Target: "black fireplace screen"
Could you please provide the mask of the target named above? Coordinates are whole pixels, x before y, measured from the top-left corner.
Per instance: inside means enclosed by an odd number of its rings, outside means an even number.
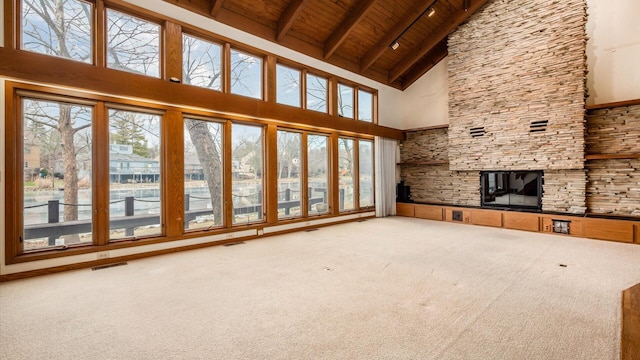
[[[481,204],[483,207],[504,208],[516,208],[541,210],[542,201],[542,193],[543,171],[483,171],[480,176],[481,184]]]

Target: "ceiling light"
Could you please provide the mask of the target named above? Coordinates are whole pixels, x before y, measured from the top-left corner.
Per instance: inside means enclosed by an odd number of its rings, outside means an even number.
[[[396,50],[400,45],[398,41],[396,41],[389,46],[394,50]]]
[[[428,17],[432,17],[435,13],[435,11],[436,13],[435,8],[432,7],[428,14]]]

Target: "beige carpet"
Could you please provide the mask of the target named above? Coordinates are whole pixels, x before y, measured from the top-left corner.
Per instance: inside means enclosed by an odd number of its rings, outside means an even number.
[[[621,291],[640,282],[640,246],[397,217],[327,227],[314,231],[277,236],[228,247],[219,246],[129,262],[129,265],[94,271],[87,269],[0,284],[0,359],[574,359],[617,359],[619,352]]]

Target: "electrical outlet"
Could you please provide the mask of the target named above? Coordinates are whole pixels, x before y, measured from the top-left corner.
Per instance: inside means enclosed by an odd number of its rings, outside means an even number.
[[[306,221],[305,224],[306,226],[310,226],[311,224],[311,222],[310,221]]]
[[[257,231],[257,235],[260,236],[262,236],[264,234],[264,230],[262,229],[258,229]]]
[[[97,254],[97,259],[99,260],[108,259],[110,256],[109,252],[100,252],[98,253]]]
[[[226,235],[226,239],[230,239],[234,238],[234,234],[232,233],[230,233]]]

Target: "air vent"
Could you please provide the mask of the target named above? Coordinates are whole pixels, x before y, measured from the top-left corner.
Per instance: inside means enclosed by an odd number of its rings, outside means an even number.
[[[93,271],[105,269],[113,267],[122,266],[127,265],[127,262],[117,262],[119,263],[115,263],[97,266],[91,268],[92,270]]]
[[[548,120],[542,120],[540,121],[532,121],[530,125],[530,131],[531,133],[538,132],[545,132],[548,124]]]
[[[475,127],[470,129],[470,135],[473,137],[479,137],[484,136],[485,132],[485,128],[483,127]]]
[[[464,212],[460,211],[455,210],[453,211],[452,212],[452,220],[455,221],[462,221],[463,213]]]

